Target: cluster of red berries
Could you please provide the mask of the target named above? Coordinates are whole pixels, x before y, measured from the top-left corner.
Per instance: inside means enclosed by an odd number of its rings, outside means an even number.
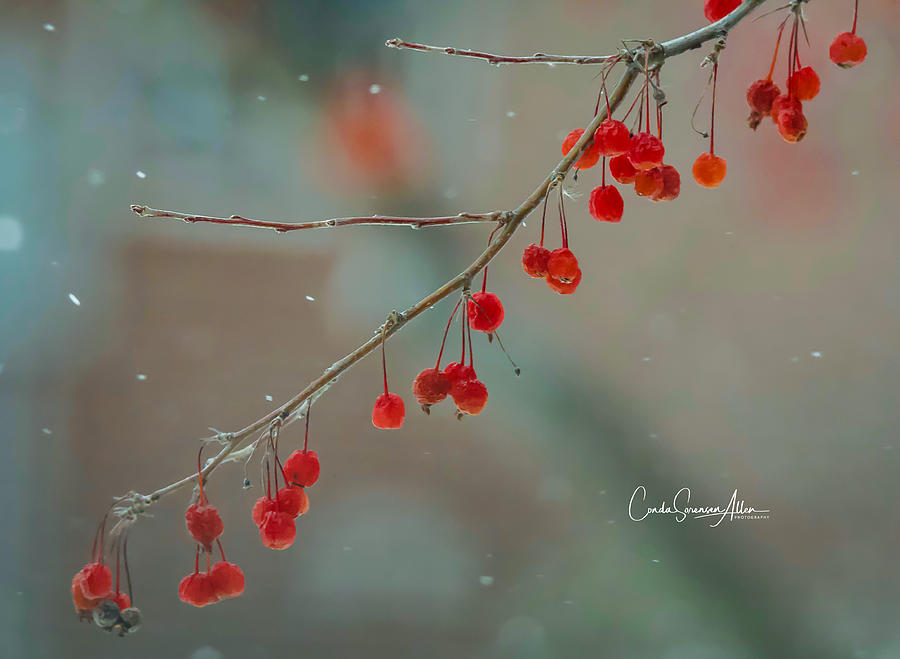
[[[746,96],[751,113],[747,123],[755,130],[763,118],[770,115],[782,139],[793,144],[803,139],[808,129],[808,122],[803,110],[803,103],[816,97],[820,89],[820,79],[812,66],[801,66],[799,55],[799,34],[803,19],[798,8],[794,8],[794,19],[788,46],[788,74],[785,93],[773,82],[772,78],[782,35],[787,19],[780,25],[774,53],[767,77],[753,82],[748,89]],[[852,31],[839,34],[829,48],[830,57],[839,67],[848,68],[857,65],[865,59],[867,50],[864,40],[855,34],[857,22],[858,0],[855,5]]]
[[[446,399],[449,394],[456,406],[458,419],[467,415],[477,415],[485,408],[488,398],[488,391],[483,382],[479,380],[474,367],[471,330],[484,332],[491,339],[504,320],[505,312],[499,297],[494,293],[486,291],[486,281],[487,273],[485,268],[482,290],[468,297],[464,306],[461,299],[452,311],[446,327],[435,367],[425,369],[418,374],[412,383],[412,392],[425,413],[430,413],[430,407]],[[461,356],[459,361],[450,363],[442,370],[440,366],[448,333],[457,311],[463,306],[461,328]],[[469,364],[466,364],[466,350],[467,336]]]
[[[309,500],[304,488],[314,485],[319,476],[320,466],[316,451],[309,451],[305,442],[303,450],[296,449],[285,462],[281,472],[285,485],[277,489],[277,475],[275,486],[275,497],[271,496],[271,485],[267,481],[267,494],[256,501],[252,510],[252,519],[259,529],[261,542],[270,549],[283,550],[291,546],[296,538],[296,526],[295,519],[309,511]],[[277,463],[275,473],[280,472]]]
[[[75,609],[83,620],[92,620],[102,629],[109,632],[116,631],[123,636],[138,630],[141,624],[141,611],[132,606],[131,597],[120,589],[120,556],[124,555],[123,543],[115,542],[116,566],[115,588],[113,585],[112,570],[104,564],[103,551],[103,537],[106,519],[104,518],[98,529],[92,551],[91,562],[87,564],[73,576],[71,584],[71,593]]]
[[[198,478],[199,496],[197,501],[189,506],[184,514],[187,530],[196,542],[194,571],[182,579],[177,590],[180,600],[197,607],[203,607],[220,601],[227,598],[236,597],[243,593],[245,582],[244,575],[239,566],[226,560],[220,538],[224,529],[223,522],[216,507],[208,501],[203,486],[203,475],[198,456]],[[213,542],[217,543],[222,559],[211,566],[210,556]],[[200,549],[206,554],[206,572],[200,572]]]

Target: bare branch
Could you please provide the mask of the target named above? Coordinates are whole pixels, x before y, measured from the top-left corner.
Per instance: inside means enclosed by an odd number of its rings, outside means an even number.
[[[393,312],[383,328],[378,328],[372,337],[329,367],[289,401],[241,430],[231,433],[219,433],[212,438],[223,444],[223,448],[203,469],[204,480],[235,452],[250,444],[256,434],[264,430],[279,418],[284,426],[303,416],[308,406],[334,384],[340,376],[394,335],[410,321],[453,293],[464,288],[503,248],[523,221],[563,179],[590,143],[598,126],[608,115],[603,107],[586,127],[580,139],[527,198],[513,211],[475,217],[491,217],[490,221],[502,222],[502,226],[488,246],[467,268],[421,300],[401,313]],[[658,45],[647,45],[633,52],[634,63],[646,60],[648,69],[659,66],[668,58],[699,47],[710,39],[722,37],[754,9],[768,0],[744,0],[743,4],[725,18],[689,34]],[[123,517],[134,517],[143,513],[156,501],[195,482],[198,477],[195,473],[146,495],[132,492],[123,497],[116,513]],[[610,111],[617,109],[642,71],[642,66],[629,65],[609,98]],[[169,214],[160,217],[174,217],[188,221],[209,221],[213,219]],[[222,223],[259,226],[241,218],[233,218],[236,222],[217,217]],[[143,216],[143,212],[164,213],[136,205],[135,212]],[[348,218],[370,221],[374,218]]]
[[[600,56],[576,56],[539,53],[529,56],[505,56],[485,52],[449,47],[434,46],[410,42],[397,38],[386,41],[385,45],[391,48],[416,50],[422,52],[431,52],[484,60],[490,64],[513,63],[573,64],[586,65],[592,65],[603,64],[615,59],[618,55]]]
[[[144,205],[132,205],[131,210],[140,217],[177,219],[189,223],[197,222],[270,229],[280,233],[285,233],[297,230],[351,226],[400,226],[416,229],[439,226],[481,223],[503,223],[503,214],[500,210],[487,213],[470,213],[464,212],[451,216],[418,218],[408,217],[375,215],[366,217],[349,217],[296,223],[250,219],[235,215],[226,218],[188,214],[180,212],[154,209]]]

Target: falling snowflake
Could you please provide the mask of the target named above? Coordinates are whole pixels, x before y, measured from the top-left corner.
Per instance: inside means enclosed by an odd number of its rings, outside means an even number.
[[[80,306],[81,304],[79,298],[72,293],[68,293],[68,297],[72,303],[76,306]]]
[[[139,171],[136,171],[136,176],[140,179],[145,179],[147,176],[147,174],[141,170],[137,170]]]

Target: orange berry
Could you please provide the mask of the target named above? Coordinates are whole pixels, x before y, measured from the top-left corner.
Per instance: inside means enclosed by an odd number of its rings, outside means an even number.
[[[109,567],[96,562],[84,566],[80,572],[81,577],[79,583],[82,593],[86,599],[102,599],[107,597],[110,593],[112,589],[112,575]]]
[[[741,0],[705,0],[704,5],[704,15],[710,22],[714,22],[723,18],[740,5]]]
[[[661,167],[637,172],[634,184],[634,191],[638,196],[653,197],[662,191],[664,183]]]
[[[195,540],[209,550],[213,541],[223,533],[223,523],[216,507],[208,503],[194,503],[187,508],[185,515],[187,529]]]
[[[771,114],[773,102],[781,95],[779,88],[773,81],[769,80],[760,79],[751,84],[747,91],[746,96],[751,112],[748,122],[751,128],[755,130],[763,117]]]
[[[309,508],[309,500],[303,487],[295,486],[287,486],[279,489],[277,493],[277,504],[279,509],[295,518],[306,513]]]
[[[459,411],[471,415],[476,415],[480,413],[486,405],[488,398],[488,392],[486,386],[475,377],[465,379],[456,381],[451,389],[450,393]]]
[[[320,471],[320,464],[316,451],[297,450],[293,451],[284,464],[283,474],[286,481],[290,484],[308,488],[317,482]]]
[[[209,579],[214,592],[218,598],[228,598],[240,596],[243,592],[245,588],[245,578],[243,573],[239,566],[233,563],[222,561],[215,563],[209,573]]]
[[[771,110],[771,115],[773,122],[777,123],[778,115],[782,112],[790,110],[802,112],[802,104],[800,100],[787,94],[783,94],[775,98],[773,102]]]
[[[589,210],[592,216],[597,220],[617,223],[621,221],[624,209],[624,203],[620,193],[614,186],[610,185],[595,187],[591,192],[589,202]]]
[[[89,598],[85,596],[82,587],[82,583],[84,579],[84,575],[83,571],[79,571],[72,579],[71,592],[75,609],[80,612],[89,611],[96,607],[103,598]]]
[[[579,160],[575,163],[574,168],[580,170],[591,168],[599,161],[601,155],[595,143],[591,144],[585,151]],[[562,154],[567,155],[584,133],[584,129],[574,129],[567,135],[562,144]]]
[[[258,527],[262,525],[266,513],[277,510],[275,499],[268,496],[264,496],[257,499],[252,509],[251,515],[254,522]]]
[[[802,111],[792,110],[786,110],[779,113],[777,120],[777,128],[780,135],[786,142],[793,143],[801,141],[805,136],[807,131],[808,123]]]
[[[296,536],[296,526],[293,517],[288,513],[281,511],[270,511],[264,516],[262,524],[260,526],[260,535],[262,543],[267,547],[276,550],[284,550],[292,545]]]
[[[208,573],[195,572],[183,578],[180,583],[178,588],[179,600],[197,607],[203,607],[217,602],[219,598],[216,594],[213,584]]]
[[[727,169],[726,160],[711,153],[706,152],[699,155],[693,165],[692,172],[695,180],[699,185],[709,188],[717,188],[725,177]]]

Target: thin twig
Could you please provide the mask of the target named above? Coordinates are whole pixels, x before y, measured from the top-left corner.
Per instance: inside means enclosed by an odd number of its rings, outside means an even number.
[[[499,211],[484,213],[461,213],[452,216],[432,217],[407,217],[376,215],[365,217],[347,217],[297,223],[250,219],[235,215],[226,218],[189,214],[173,211],[154,209],[144,205],[132,205],[131,210],[140,217],[177,219],[189,223],[210,223],[259,228],[271,229],[279,233],[285,233],[298,230],[352,226],[399,226],[417,229],[430,227],[491,222],[496,223],[501,222],[503,214]]]
[[[485,267],[508,242],[520,224],[546,197],[555,186],[559,185],[587,147],[600,123],[607,117],[607,111],[604,107],[587,125],[580,139],[527,198],[514,210],[497,214],[495,220],[503,225],[495,238],[470,266],[402,313],[393,312],[385,326],[378,328],[372,337],[329,367],[289,401],[241,430],[231,433],[219,433],[210,439],[218,441],[224,446],[200,472],[205,481],[222,462],[230,461],[231,455],[245,446],[255,434],[279,419],[286,425],[301,417],[306,406],[327,391],[344,373],[394,335],[410,321],[456,291],[467,287],[475,275]],[[743,4],[722,20],[667,42],[635,51],[634,58],[647,59],[647,70],[660,66],[666,59],[699,47],[705,42],[722,36],[757,7],[769,0],[745,0]],[[195,473],[146,495],[131,492],[122,497],[114,512],[122,517],[133,519],[142,514],[156,501],[195,482],[199,475]],[[609,99],[610,112],[618,108],[640,73],[641,68],[629,65]]]
[[[516,63],[570,64],[585,65],[603,64],[615,58],[619,55],[597,56],[556,55],[543,53],[536,53],[530,56],[504,56],[486,52],[450,47],[433,46],[405,41],[399,38],[386,41],[385,45],[391,48],[416,50],[422,52],[431,52],[483,60],[491,64]]]

